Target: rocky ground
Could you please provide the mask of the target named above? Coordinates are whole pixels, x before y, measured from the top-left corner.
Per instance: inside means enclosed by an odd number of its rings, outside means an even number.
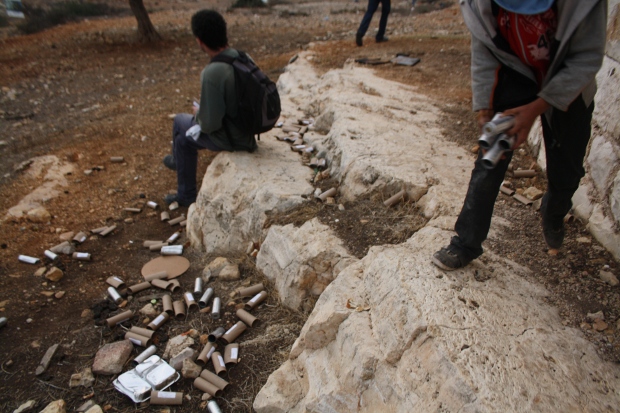
[[[199,74],[207,60],[195,46],[187,25],[193,10],[204,4],[177,2],[169,7],[159,3],[151,17],[165,41],[151,46],[134,42],[135,20],[130,16],[111,17],[66,25],[36,35],[4,38],[0,52],[0,113],[1,147],[0,216],[4,215],[38,187],[48,216],[3,220],[0,226],[0,316],[8,317],[8,324],[0,329],[0,411],[11,411],[32,398],[40,409],[54,399],[64,399],[72,409],[91,399],[111,411],[135,411],[134,403],[114,390],[110,376],[99,376],[86,387],[69,388],[70,376],[92,365],[94,355],[103,344],[119,339],[123,328],[108,329],[97,325],[105,296],[105,279],[114,274],[130,284],[141,280],[140,268],[156,255],[141,248],[142,240],[166,238],[177,229],[159,221],[159,212],[144,207],[145,200],[159,201],[175,187],[174,175],[163,167],[160,159],[169,151],[171,114],[189,110],[197,92]],[[469,148],[477,136],[470,109],[468,36],[454,2],[420,2],[413,13],[406,1],[393,4],[388,43],[375,44],[370,34],[360,49],[352,41],[365,5],[351,2],[288,3],[257,10],[230,10],[227,15],[232,46],[249,51],[268,74],[275,80],[293,55],[311,44],[319,57],[313,62],[321,72],[344,65],[347,60],[365,57],[386,59],[402,52],[421,58],[421,64],[412,68],[388,64],[376,66],[378,75],[410,85],[439,102],[444,113],[445,136]],[[531,269],[530,279],[549,288],[548,300],[558,308],[566,325],[581,329],[606,360],[617,361],[620,355],[620,299],[617,288],[618,265],[577,220],[568,224],[567,244],[559,256],[549,256],[542,242],[537,212],[501,194],[496,206],[496,214],[518,224],[508,227],[502,240],[488,243],[490,248]],[[285,358],[306,317],[282,307],[269,286],[270,298],[257,312],[264,324],[245,333],[242,361],[228,372],[232,387],[219,401],[225,412],[251,411],[253,396]],[[341,214],[315,206],[274,218],[273,222],[286,223],[317,215],[327,223],[342,222],[336,229],[354,255],[363,256],[371,245],[400,242],[408,237],[417,222],[405,220],[415,205],[404,205],[390,217],[371,217],[364,233],[345,219],[366,219],[373,205],[352,204]],[[93,262],[78,262],[63,256],[54,265],[64,272],[63,278],[54,282],[34,274],[39,267],[17,262],[19,253],[43,258],[43,250],[59,243],[61,234],[116,224],[118,229],[107,237],[92,236],[78,249],[92,254]],[[240,266],[241,280],[212,283],[223,298],[238,287],[265,280],[248,256],[226,257]],[[194,312],[187,320],[170,322],[155,338],[159,344],[193,328],[199,335],[210,331],[217,325]],[[180,281],[187,291],[212,257],[190,252],[191,267]],[[198,392],[192,389],[190,380],[183,380],[174,388],[192,396],[174,411],[189,412],[205,408]],[[545,186],[542,173],[531,179],[508,179],[516,190]],[[35,371],[46,350],[55,343],[60,345],[47,371],[37,376]],[[515,167],[529,168],[534,159],[525,149],[516,154]],[[137,311],[149,301],[150,291],[138,294],[127,306]],[[202,154],[199,175],[203,174],[211,158]],[[127,207],[143,207],[137,215],[122,211]],[[125,162],[111,163],[111,156],[122,156]],[[57,196],[46,182],[57,182]],[[228,5],[211,3],[224,12]],[[230,327],[231,313],[224,318]]]

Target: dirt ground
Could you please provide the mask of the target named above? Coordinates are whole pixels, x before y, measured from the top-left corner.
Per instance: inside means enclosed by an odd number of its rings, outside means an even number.
[[[107,411],[129,412],[143,409],[113,389],[111,377],[99,376],[91,388],[69,388],[69,377],[90,365],[99,346],[120,338],[122,326],[111,329],[99,327],[93,311],[106,297],[105,279],[112,275],[122,277],[129,285],[141,280],[140,267],[157,255],[142,248],[142,240],[167,238],[178,228],[159,221],[159,212],[143,206],[150,199],[163,206],[162,197],[176,188],[175,177],[160,161],[170,150],[171,114],[189,110],[197,93],[200,72],[208,60],[197,48],[187,25],[194,10],[211,6],[225,12],[228,4],[181,1],[151,4],[153,21],[165,40],[150,46],[135,42],[135,20],[130,16],[114,16],[61,26],[36,35],[4,37],[0,46],[0,150],[0,217],[43,181],[23,161],[51,154],[75,166],[59,196],[48,200],[43,206],[53,215],[49,223],[7,220],[0,222],[0,317],[8,317],[8,324],[0,330],[0,411],[12,411],[29,399],[37,400],[39,409],[54,399],[65,398],[71,411],[91,397]],[[256,10],[230,10],[226,13],[232,46],[248,51],[274,81],[292,57],[311,42],[318,56],[315,62],[319,72],[342,66],[347,59],[390,57],[403,52],[422,59],[416,67],[376,65],[378,75],[417,87],[419,92],[434,97],[444,112],[445,135],[469,149],[478,137],[470,109],[469,70],[469,39],[455,2],[420,2],[412,14],[407,1],[392,4],[387,43],[375,44],[370,32],[361,49],[352,42],[365,5],[360,3],[294,2]],[[495,213],[512,222],[503,239],[486,243],[490,249],[532,269],[530,279],[549,288],[549,302],[558,308],[566,326],[580,328],[607,361],[620,361],[620,336],[616,323],[620,316],[620,294],[599,279],[599,271],[604,268],[618,276],[618,265],[578,221],[569,224],[566,246],[558,257],[549,257],[543,244],[537,212],[500,194]],[[228,379],[234,385],[217,401],[225,412],[251,411],[252,400],[271,372],[283,362],[307,315],[282,308],[273,291],[248,257],[227,257],[241,265],[241,281],[212,283],[218,295],[224,298],[238,286],[263,281],[268,286],[269,298],[255,313],[264,323],[242,335],[241,362],[229,370]],[[392,209],[381,208],[384,193],[346,207],[346,213],[309,202],[304,210],[273,218],[272,223],[299,222],[315,214],[335,227],[353,254],[362,257],[370,246],[401,242],[423,224],[414,204],[404,204]],[[59,235],[70,230],[76,232],[113,224],[118,228],[105,238],[93,235],[77,250],[92,253],[92,262],[75,261],[63,255],[55,265],[64,271],[64,278],[54,283],[32,274],[43,265],[27,265],[17,261],[19,253],[43,258],[42,251],[60,242]],[[204,334],[221,325],[192,312],[186,320],[170,322],[155,335],[159,343],[193,328]],[[190,380],[182,380],[172,388],[192,397],[169,411],[190,412],[206,409]],[[193,281],[212,257],[189,251],[190,269],[181,277],[182,291],[192,290]],[[38,377],[33,374],[48,346],[62,344],[47,371]],[[544,190],[545,179],[541,173],[535,179],[509,179],[516,189],[534,186]],[[586,319],[587,314],[603,310],[607,325],[598,332]],[[134,310],[141,308],[156,291],[139,292],[126,306]],[[515,155],[515,167],[529,168],[534,159],[524,150]],[[201,153],[199,178],[211,159]],[[230,306],[223,323],[229,327],[234,318]],[[125,207],[143,207],[140,214],[122,212]],[[111,156],[124,156],[124,163],[110,163]],[[363,233],[353,222],[368,220]],[[63,291],[62,298],[47,295]],[[135,316],[133,325],[145,321]]]

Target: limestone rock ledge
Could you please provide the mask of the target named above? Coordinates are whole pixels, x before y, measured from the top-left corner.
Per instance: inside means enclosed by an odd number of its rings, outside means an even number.
[[[577,329],[563,327],[555,309],[542,303],[546,293],[544,289],[523,280],[522,274],[526,269],[487,253],[486,265],[477,260],[464,270],[445,273],[432,266],[428,259],[430,254],[445,243],[450,234],[440,229],[427,227],[399,246],[373,247],[365,258],[342,271],[321,296],[292,349],[289,360],[271,376],[255,400],[254,407],[258,413],[294,412],[522,412],[526,411],[603,412],[615,410],[620,403],[620,368],[602,361]],[[347,308],[348,301],[361,310]]]

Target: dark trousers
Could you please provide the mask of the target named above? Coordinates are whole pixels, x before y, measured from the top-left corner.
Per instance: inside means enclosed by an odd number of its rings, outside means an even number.
[[[357,32],[357,36],[361,38],[365,35],[368,29],[374,14],[378,8],[379,4],[381,4],[382,8],[380,20],[379,25],[379,29],[376,36],[376,40],[380,40],[384,37],[386,29],[388,17],[391,8],[391,4],[390,0],[369,0],[367,10],[362,20]]]
[[[189,128],[196,124],[194,116],[187,114],[177,114],[174,119],[173,126],[173,133],[172,150],[176,165],[178,190],[177,188],[177,196],[180,202],[191,203],[195,201],[197,196],[196,179],[198,150],[207,149],[213,151],[222,151],[209,138],[207,134],[201,133],[199,137],[196,141],[190,137],[186,136],[186,133]]]
[[[570,106],[567,112],[554,110],[549,123],[543,114],[541,118],[546,155],[548,184],[545,199],[547,204],[545,221],[550,223],[553,228],[559,227],[572,206],[572,197],[585,173],[583,161],[591,134],[591,122],[594,102],[587,108],[580,95]],[[455,226],[455,230],[458,235],[452,238],[451,244],[463,252],[468,258],[473,259],[481,255],[483,251],[481,244],[487,237],[496,198],[512,155],[510,152],[505,159],[499,162],[495,169],[487,170],[481,164],[482,153],[480,152],[475,163],[464,204]]]

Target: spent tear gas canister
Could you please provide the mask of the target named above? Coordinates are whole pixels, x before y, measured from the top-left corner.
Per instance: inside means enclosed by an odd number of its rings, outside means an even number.
[[[170,316],[169,312],[164,311],[154,319],[147,325],[147,328],[154,331],[160,328],[165,322],[169,320]]]
[[[221,300],[219,297],[215,297],[213,300],[211,315],[214,320],[216,320],[220,318],[221,304]]]
[[[198,303],[201,308],[205,308],[208,304],[208,303],[213,296],[214,292],[213,288],[209,287],[204,293],[201,298],[200,298]]]

